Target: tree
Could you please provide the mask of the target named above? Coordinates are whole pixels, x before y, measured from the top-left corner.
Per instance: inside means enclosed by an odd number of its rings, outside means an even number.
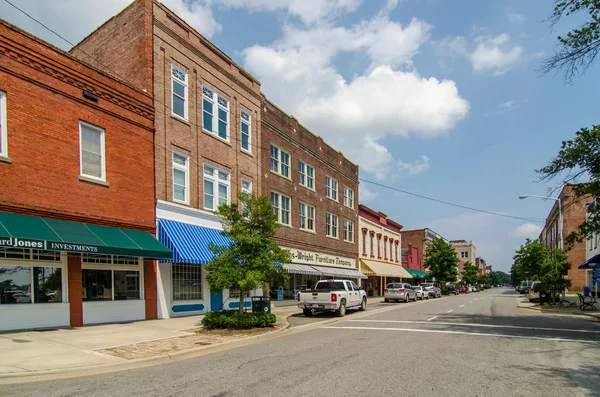
[[[426,250],[424,267],[430,270],[430,276],[435,278],[436,281],[443,283],[457,281],[458,268],[457,267],[459,261],[452,245],[442,239],[438,239],[428,244]]]
[[[502,285],[509,284],[510,282],[510,275],[504,272],[500,271],[494,271],[489,275],[491,276],[492,284],[497,285]]]
[[[555,248],[556,249],[546,249],[546,257],[542,264],[541,269],[542,274],[539,280],[542,282],[543,289],[550,292],[550,297],[556,299],[559,293],[563,291],[571,285],[571,281],[565,278],[571,266],[567,256],[563,250]]]
[[[575,196],[571,204],[583,201],[598,202],[600,197],[600,148],[600,125],[596,125],[591,129],[583,128],[577,132],[574,140],[563,141],[558,155],[546,166],[536,171],[541,175],[541,181],[547,181],[559,176],[563,176],[563,183],[572,186]],[[588,207],[588,216],[578,229],[565,238],[566,247],[570,250],[575,242],[580,242],[600,231],[600,205],[593,205]]]
[[[243,211],[238,208],[238,204],[222,205],[218,208],[217,214],[221,219],[223,227],[223,233],[231,242],[229,246],[221,246],[211,245],[210,249],[215,254],[207,266],[207,280],[212,290],[229,289],[236,289],[240,291],[239,311],[243,312],[245,292],[252,290],[262,288],[271,280],[279,280],[283,282],[289,277],[282,268],[282,264],[290,262],[289,252],[280,248],[272,239],[278,226],[277,217],[273,212],[271,204],[266,197],[244,194],[240,194],[239,198]]]
[[[542,72],[546,73],[553,70],[561,71],[565,71],[565,81],[571,83],[575,76],[584,74],[588,68],[594,61],[600,50],[600,0],[556,0],[554,9],[552,14],[548,19],[552,27],[558,23],[562,18],[582,13],[586,14],[584,24],[571,30],[564,36],[558,36],[558,45],[555,55],[545,60],[542,65]]]
[[[475,284],[477,280],[478,274],[479,274],[478,269],[473,263],[469,261],[469,262],[465,263],[462,273],[462,282],[468,285]]]
[[[516,287],[517,286],[521,284],[522,278],[520,277],[520,273],[521,273],[519,264],[515,262],[511,267],[510,274],[510,279],[511,285]]]
[[[515,264],[517,264],[519,274],[518,275],[521,280],[539,280],[542,273],[542,263],[546,260],[547,250],[545,246],[540,242],[536,240],[527,239],[525,244],[520,247],[513,258]]]

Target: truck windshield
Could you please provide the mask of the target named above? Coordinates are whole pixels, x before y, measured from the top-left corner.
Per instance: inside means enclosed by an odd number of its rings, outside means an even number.
[[[345,290],[345,288],[343,282],[318,282],[316,286],[315,285],[315,290]]]

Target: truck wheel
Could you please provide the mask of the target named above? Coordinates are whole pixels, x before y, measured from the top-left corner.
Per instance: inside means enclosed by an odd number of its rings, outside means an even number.
[[[366,299],[367,298],[363,298],[362,302],[361,303],[361,307],[360,305],[359,311],[365,311],[366,309],[367,304]]]
[[[303,314],[307,317],[311,317],[313,314],[313,310],[311,309],[303,309]]]
[[[346,313],[346,301],[344,300],[342,300],[340,304],[339,310],[338,308],[335,313],[337,317],[344,317]]]

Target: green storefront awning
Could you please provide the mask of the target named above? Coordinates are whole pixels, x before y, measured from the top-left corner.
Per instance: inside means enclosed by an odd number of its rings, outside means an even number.
[[[146,232],[59,220],[0,212],[0,247],[27,248],[45,250],[75,252],[97,254],[131,256],[155,259],[172,259],[172,252],[150,234]]]
[[[410,269],[405,269],[415,278],[426,278],[428,277],[428,273],[422,271]]]

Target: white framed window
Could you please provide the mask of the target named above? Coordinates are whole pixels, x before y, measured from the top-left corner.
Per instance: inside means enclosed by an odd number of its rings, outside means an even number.
[[[215,135],[224,140],[229,141],[230,134],[229,127],[229,111],[230,107],[229,100],[218,94],[211,89],[203,85],[202,89],[203,129]]]
[[[462,251],[461,254],[461,258],[468,258],[468,251]]]
[[[106,181],[105,146],[105,130],[101,128],[82,121],[79,122],[80,136],[80,175],[104,181]]]
[[[349,242],[354,242],[354,222],[345,219],[343,223],[343,235],[344,241]]]
[[[299,228],[303,230],[315,231],[315,207],[305,203],[299,201]]]
[[[384,240],[383,244],[384,252],[384,258],[387,259],[387,241]]]
[[[390,260],[393,261],[394,259],[394,252],[393,248],[394,244],[394,240],[392,239],[390,239]],[[396,259],[398,259],[397,256]]]
[[[240,190],[242,194],[250,196],[252,193],[252,182],[251,180],[246,178],[242,178],[241,181]],[[242,207],[241,205],[242,213],[243,214],[247,214],[248,209],[244,203],[242,201]]]
[[[362,236],[362,253],[365,254],[366,254],[366,233],[363,233]]]
[[[308,164],[305,163],[299,160],[298,162],[299,180],[299,184],[308,188],[314,191],[314,168]]]
[[[173,172],[173,200],[180,203],[189,204],[189,159],[187,155],[177,152],[173,152],[172,160]]]
[[[239,289],[231,288],[233,289],[229,289],[229,299],[239,299],[241,291]],[[250,298],[251,294],[251,291],[246,291],[245,294],[245,298]]]
[[[182,118],[188,121],[188,106],[187,102],[188,94],[188,74],[184,70],[173,64],[171,66],[171,77],[172,99],[171,108],[172,110],[172,114]]]
[[[326,176],[326,197],[327,197],[335,201],[338,201],[338,181],[328,176]]]
[[[270,144],[271,171],[288,178],[290,177],[289,171],[290,167],[290,154],[277,146]]]
[[[106,301],[129,300],[140,300],[143,296],[143,291],[140,261],[137,257],[106,255],[86,254],[82,254],[82,281],[83,301]]]
[[[291,201],[290,197],[275,192],[271,192],[271,202],[273,209],[273,213],[277,215],[279,223],[285,225],[291,226]]]
[[[0,90],[0,156],[8,157],[8,145],[7,122],[7,104],[6,93]]]
[[[326,236],[338,239],[338,216],[330,213],[326,213]]]
[[[221,205],[226,204],[226,205],[230,204],[230,173],[216,168],[208,164],[204,164],[204,170],[203,175],[204,181],[203,185],[204,191],[204,209],[214,211]]]
[[[240,139],[241,149],[248,152],[252,152],[251,147],[251,114],[244,110],[240,110]]]
[[[373,257],[374,255],[374,236],[371,232],[370,234],[370,256]]]
[[[172,292],[174,301],[202,300],[202,267],[195,264],[174,263],[171,265],[172,271]]]
[[[350,208],[354,208],[354,192],[351,188],[344,186],[344,205]]]

